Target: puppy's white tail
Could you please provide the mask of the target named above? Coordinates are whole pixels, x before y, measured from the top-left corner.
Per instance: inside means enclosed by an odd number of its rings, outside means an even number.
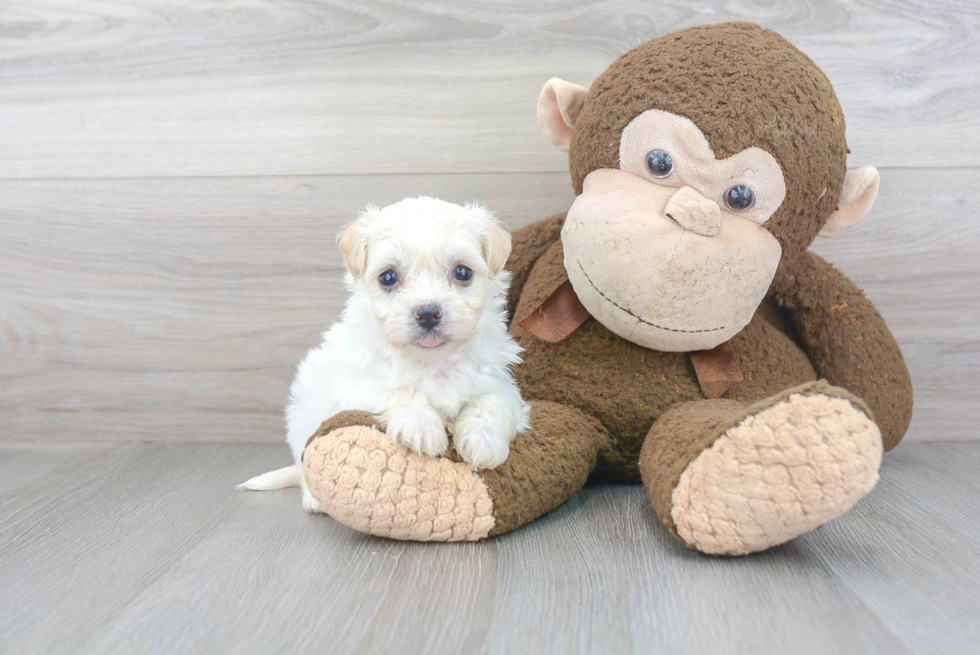
[[[291,465],[256,476],[236,486],[236,489],[241,490],[264,491],[300,486],[301,482],[302,473],[299,467],[295,465]]]

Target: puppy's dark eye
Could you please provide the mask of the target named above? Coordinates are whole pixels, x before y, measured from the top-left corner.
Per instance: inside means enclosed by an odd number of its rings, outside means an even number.
[[[674,163],[671,156],[667,152],[658,149],[650,152],[647,156],[647,165],[649,170],[655,177],[663,179],[669,177],[674,171]]]
[[[463,282],[467,282],[471,280],[472,275],[472,271],[468,267],[460,265],[455,268],[454,274],[454,278],[458,281]]]
[[[393,270],[387,270],[381,274],[379,279],[380,283],[383,287],[389,288],[395,286],[398,282],[398,277],[397,273]]]
[[[742,211],[748,209],[754,205],[755,201],[755,195],[753,191],[750,187],[743,185],[736,185],[726,190],[724,196],[725,205],[730,209],[736,211]]]

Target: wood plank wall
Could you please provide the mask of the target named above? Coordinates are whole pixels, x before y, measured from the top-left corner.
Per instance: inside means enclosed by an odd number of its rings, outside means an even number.
[[[555,75],[587,86],[617,55],[645,40],[695,24],[747,19],[777,29],[817,61],[834,83],[847,116],[851,167],[872,164],[881,169],[882,190],[871,216],[853,231],[816,247],[868,291],[903,346],[916,386],[916,411],[909,439],[976,440],[980,405],[980,5],[970,0],[717,0],[485,2],[473,1],[129,0],[6,0],[0,7],[0,439],[281,440],[281,415],[294,365],[341,308],[341,265],[332,237],[366,202],[387,203],[414,194],[487,202],[513,228],[566,209],[573,200],[565,158],[541,138],[535,121],[535,100],[543,81]]]

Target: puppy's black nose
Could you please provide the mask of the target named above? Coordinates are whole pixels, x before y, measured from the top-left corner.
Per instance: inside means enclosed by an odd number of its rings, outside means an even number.
[[[419,325],[426,330],[430,330],[439,324],[441,317],[440,308],[436,305],[427,305],[416,308],[415,317]]]

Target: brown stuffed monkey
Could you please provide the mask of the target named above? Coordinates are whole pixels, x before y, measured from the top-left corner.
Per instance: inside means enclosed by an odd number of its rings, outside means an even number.
[[[681,543],[705,553],[735,555],[777,546],[838,516],[869,492],[877,480],[882,454],[899,443],[911,419],[912,387],[901,352],[879,313],[850,280],[807,248],[818,235],[835,236],[868,214],[878,189],[878,174],[872,167],[847,172],[843,114],[828,79],[809,58],[773,31],[742,22],[690,28],[640,45],[619,58],[588,89],[554,78],[545,85],[538,103],[538,121],[550,142],[568,153],[576,200],[569,211],[515,231],[510,259],[512,332],[526,351],[515,375],[532,407],[532,429],[516,438],[508,461],[492,471],[474,471],[454,457],[434,459],[395,446],[368,414],[347,411],[325,422],[304,454],[306,481],[326,513],[359,530],[397,539],[474,540],[509,532],[560,505],[589,480],[643,481],[658,517]]]

